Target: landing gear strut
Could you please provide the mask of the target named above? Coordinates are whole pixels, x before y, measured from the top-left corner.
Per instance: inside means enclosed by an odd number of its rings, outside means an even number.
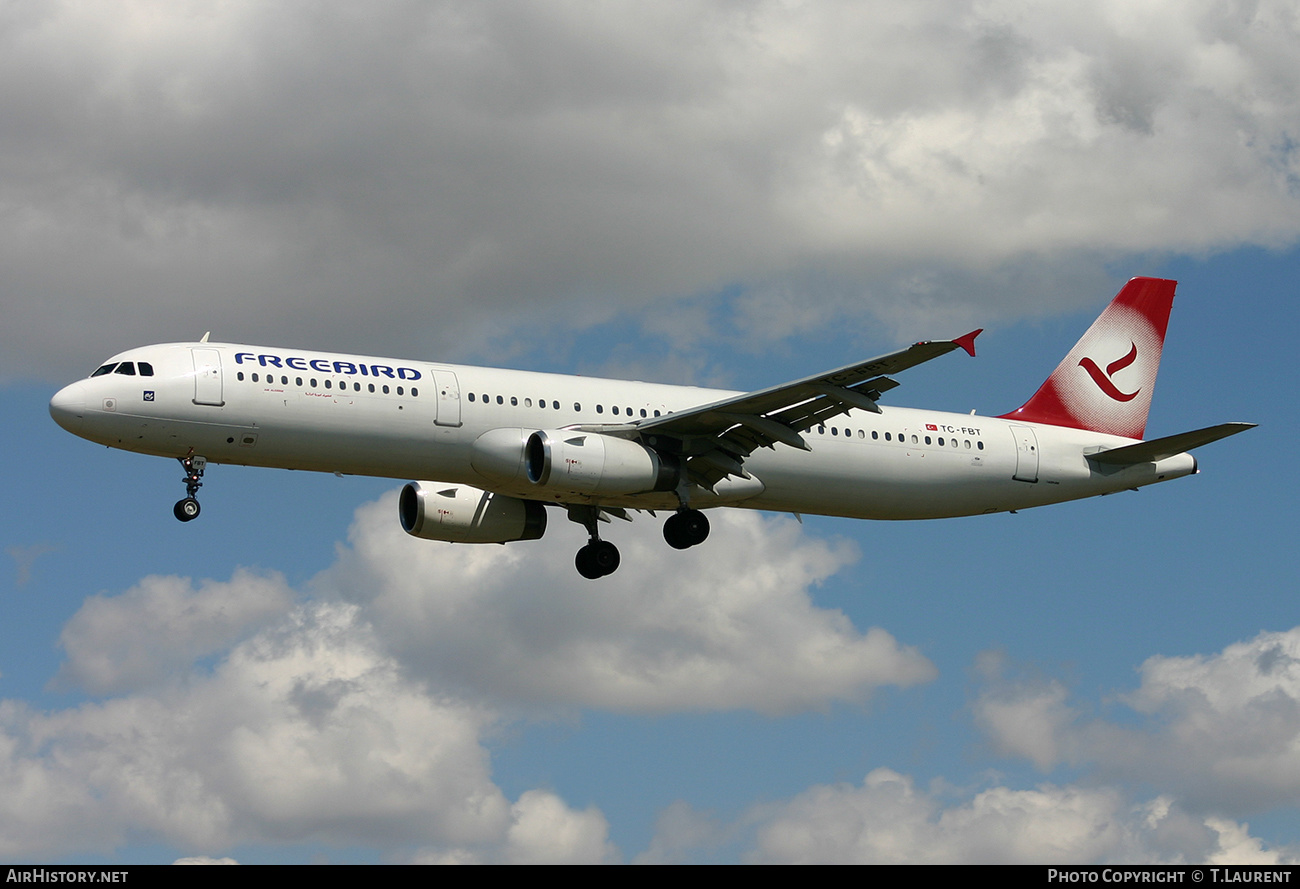
[[[578,551],[575,558],[575,565],[580,575],[587,579],[596,579],[613,573],[619,566],[621,559],[618,549],[613,543],[601,540],[597,528],[599,517],[599,510],[593,507],[581,506],[569,506],[569,519],[584,525],[589,535],[589,542]]]
[[[188,522],[198,517],[200,513],[200,505],[196,497],[198,490],[203,484],[201,480],[204,474],[207,462],[205,457],[193,455],[188,455],[183,458],[178,458],[186,472],[185,482],[187,496],[175,504],[173,511],[176,518],[183,522]]]
[[[667,519],[663,526],[663,534],[666,541],[673,548],[683,550],[702,543],[708,536],[710,529],[710,524],[704,513],[699,510],[683,507]]]

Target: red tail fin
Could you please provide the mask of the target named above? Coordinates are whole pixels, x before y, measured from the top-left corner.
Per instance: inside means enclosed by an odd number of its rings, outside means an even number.
[[[1002,416],[1007,419],[1071,427],[1139,439],[1143,437],[1176,285],[1176,281],[1139,277],[1130,280],[1036,393],[1021,408]]]

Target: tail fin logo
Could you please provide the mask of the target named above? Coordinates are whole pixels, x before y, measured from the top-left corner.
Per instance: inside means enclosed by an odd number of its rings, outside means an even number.
[[[1175,291],[1175,281],[1141,277],[1130,280],[1080,339],[1034,395],[1018,410],[1002,415],[1004,419],[1077,428],[1135,439],[1143,437]],[[1109,363],[1100,365],[1098,356]]]
[[[1109,364],[1103,372],[1090,357],[1085,357],[1079,361],[1078,365],[1084,369],[1102,392],[1114,400],[1121,402],[1129,402],[1140,393],[1141,387],[1131,393],[1123,393],[1112,381],[1114,374],[1126,368],[1135,362],[1138,356],[1138,349],[1137,344],[1131,341],[1131,350],[1123,357]]]

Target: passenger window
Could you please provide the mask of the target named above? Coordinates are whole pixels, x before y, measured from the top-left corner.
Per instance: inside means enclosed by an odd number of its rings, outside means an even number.
[[[332,388],[332,381],[327,378],[324,382],[324,388],[328,389]],[[257,375],[253,374],[254,379],[255,383]]]
[[[617,406],[612,406],[611,410],[614,415],[619,415],[619,407]]]
[[[985,449],[982,441],[977,441],[977,449],[981,450]]]
[[[556,410],[560,409],[559,408],[559,402],[557,401],[552,401],[552,408]]]
[[[640,415],[643,419],[647,417],[647,413],[646,409],[642,408],[644,409],[640,409]]]
[[[510,402],[512,406],[516,406],[518,405],[518,401],[517,397],[513,396],[511,396]]]
[[[500,405],[504,404],[504,400],[503,396],[499,395],[496,398],[496,402],[499,406]]]
[[[404,394],[404,387],[400,386],[399,386],[397,387],[396,388],[396,394],[400,396]]]
[[[368,385],[368,392],[370,393],[374,393],[375,391],[375,387],[373,383],[369,384]]]
[[[299,377],[300,378],[295,378],[295,383],[298,387],[302,387],[303,383],[303,379]]]
[[[577,412],[581,412],[581,404],[576,402],[574,404],[574,411]]]
[[[412,387],[411,392],[412,397],[418,397],[418,390],[416,387]]]
[[[598,404],[596,407],[596,412],[599,414],[603,414],[604,408],[603,410],[603,405]]]
[[[475,401],[475,394],[471,392],[468,395],[468,399],[471,403]]]
[[[390,390],[389,386],[385,383],[382,387],[382,393],[385,394],[389,394]]]
[[[533,399],[525,397],[524,403],[525,407],[532,407],[532,400]]]

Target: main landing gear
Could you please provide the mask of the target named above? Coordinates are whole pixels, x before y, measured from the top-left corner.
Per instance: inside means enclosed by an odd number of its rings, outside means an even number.
[[[584,525],[589,535],[589,542],[578,551],[575,558],[575,566],[582,577],[593,580],[613,573],[619,566],[621,558],[618,549],[611,542],[600,540],[597,523],[601,520],[601,511],[598,507],[569,505],[568,510],[570,520]],[[686,549],[701,543],[708,537],[710,526],[707,517],[699,510],[683,507],[666,520],[663,527],[664,538],[675,549]],[[625,517],[621,510],[615,510],[614,514],[619,517]]]
[[[183,458],[178,458],[186,472],[186,476],[183,480],[186,485],[187,496],[175,504],[173,512],[176,518],[183,522],[188,522],[198,517],[200,513],[200,505],[196,498],[197,491],[203,484],[201,480],[204,474],[207,462],[205,457],[193,455],[188,455]]]
[[[585,578],[594,580],[612,573],[618,568],[621,558],[619,551],[613,543],[593,538],[589,543],[580,549],[575,558],[575,564],[579,573]]]
[[[599,509],[588,506],[569,506],[569,519],[584,525],[589,535],[589,542],[579,550],[575,558],[575,565],[580,575],[587,579],[596,579],[613,573],[619,566],[621,559],[619,552],[614,544],[600,539],[598,531]]]
[[[666,541],[673,548],[683,550],[702,543],[709,536],[710,526],[707,516],[701,511],[684,506],[667,519],[663,526],[663,534]]]

